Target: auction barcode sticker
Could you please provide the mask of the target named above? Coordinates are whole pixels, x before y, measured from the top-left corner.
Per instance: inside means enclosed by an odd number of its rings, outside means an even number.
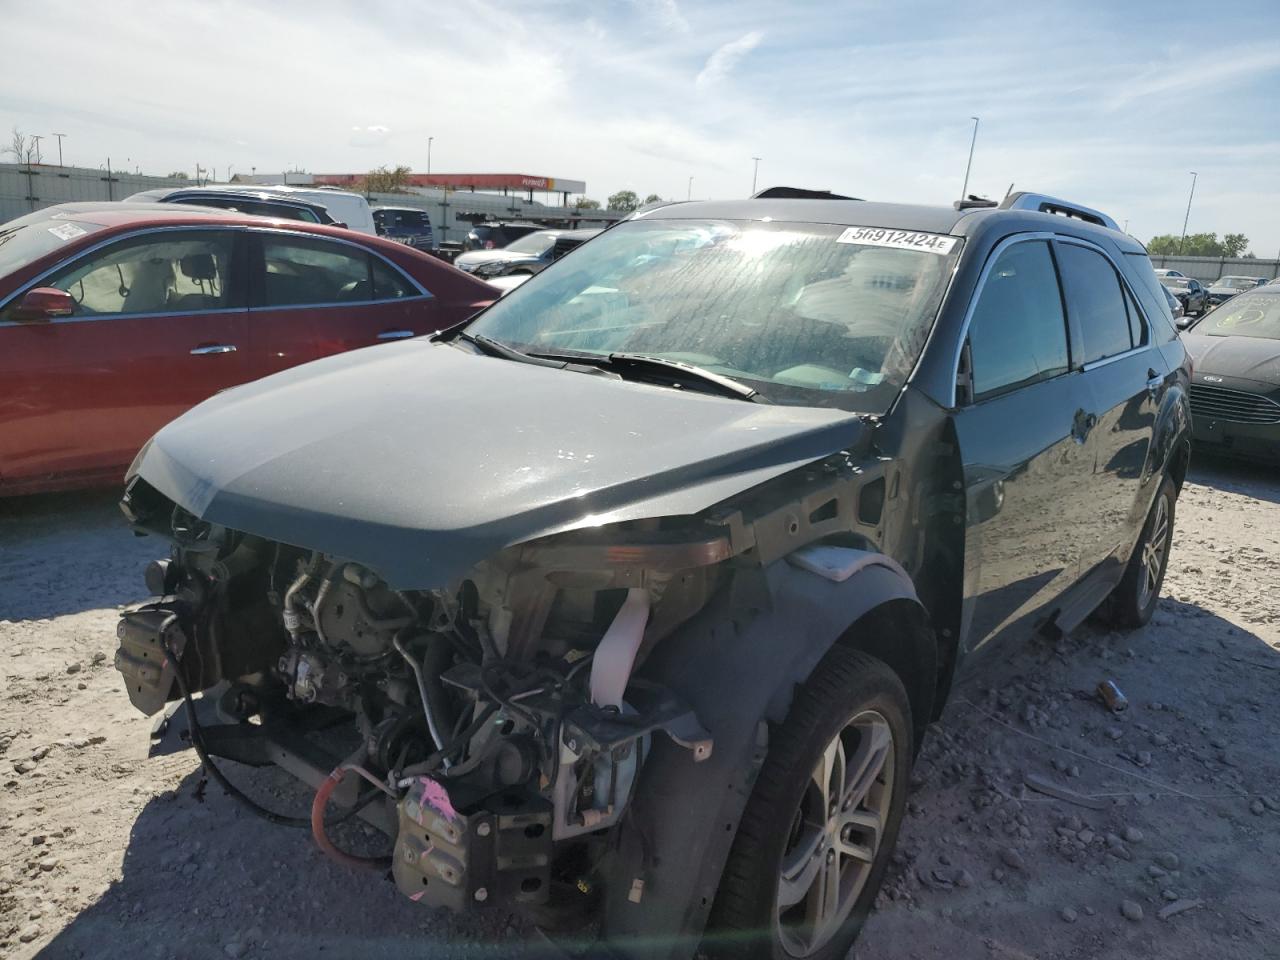
[[[941,255],[949,254],[959,238],[932,233],[897,230],[888,228],[861,226],[850,226],[837,239],[838,243],[858,244],[929,252]]]
[[[83,235],[88,231],[72,223],[65,223],[57,226],[48,228],[48,232],[62,240],[67,241]]]

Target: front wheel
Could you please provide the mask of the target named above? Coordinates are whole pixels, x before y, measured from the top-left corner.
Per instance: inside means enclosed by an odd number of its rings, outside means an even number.
[[[1154,613],[1167,569],[1173,533],[1176,491],[1172,478],[1164,477],[1124,574],[1109,599],[1105,618],[1117,627],[1136,628],[1146,625]]]
[[[912,749],[911,709],[902,682],[886,664],[861,652],[839,647],[831,649],[798,693],[785,723],[771,731],[768,755],[740,823],[712,913],[706,949],[715,956],[767,960],[836,960],[845,956],[863,924],[883,878],[904,812]]]

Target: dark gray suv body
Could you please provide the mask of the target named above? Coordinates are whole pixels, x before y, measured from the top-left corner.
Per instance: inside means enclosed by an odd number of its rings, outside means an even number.
[[[453,909],[522,909],[576,933],[594,916],[610,951],[630,957],[688,957],[699,946],[720,956],[842,958],[875,897],[904,811],[911,760],[959,671],[1042,633],[1069,631],[1099,607],[1118,626],[1145,624],[1158,600],[1189,450],[1187,358],[1144,249],[1097,212],[1040,196],[1013,195],[1002,208],[959,210],[834,200],[767,199],[674,205],[645,212],[574,250],[463,326],[435,336],[337,356],[223,393],[157,433],[131,468],[123,507],[136,528],[176,544],[147,577],[156,598],[122,615],[119,664],[135,704],[147,712],[202,688],[236,721],[195,731],[203,754],[285,764],[320,786],[312,819],[318,845],[338,857],[320,818],[332,800],[394,836],[393,874],[412,900]],[[392,794],[356,793],[352,763]]]

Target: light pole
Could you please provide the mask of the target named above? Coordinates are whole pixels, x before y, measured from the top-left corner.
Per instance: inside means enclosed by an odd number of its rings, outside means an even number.
[[[63,166],[62,141],[66,135],[62,133],[53,133],[52,136],[58,139],[58,162],[60,167]]]
[[[687,200],[691,200],[692,194],[692,185],[695,177],[691,176],[688,179]]]
[[[432,145],[434,137],[429,135],[428,140],[427,171],[429,176],[431,172],[431,161]]]
[[[42,135],[32,135],[30,139],[33,141],[36,159],[35,161],[37,165],[41,163],[41,157],[39,145],[39,141],[44,138]]]
[[[754,161],[752,188],[752,195],[754,196],[757,191],[757,184],[759,163],[762,158],[753,156],[751,159]]]
[[[974,126],[971,141],[971,145],[968,158],[961,197],[962,203],[967,197],[967,188],[978,130],[980,118],[975,115],[969,118],[974,121]]]
[[[1198,174],[1195,172],[1190,172],[1192,180],[1184,222],[1178,250],[1179,255],[1181,257],[1186,235],[1190,211]]]

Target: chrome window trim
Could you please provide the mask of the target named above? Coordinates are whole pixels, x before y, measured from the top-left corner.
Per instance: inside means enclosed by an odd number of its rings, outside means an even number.
[[[968,338],[972,317],[981,293],[998,256],[1016,243],[1039,240],[1072,244],[1090,249],[1100,254],[1111,266],[1128,296],[1133,300],[1143,324],[1147,342],[1122,353],[1081,364],[1078,368],[1080,372],[1085,372],[1137,354],[1153,347],[1152,327],[1148,318],[1123,271],[1105,249],[1090,240],[1069,235],[1042,231],[1030,233],[1019,233],[1003,239],[989,253],[967,307],[959,338],[955,350],[949,409],[957,409],[956,386],[954,372],[958,372],[964,345]],[[1060,269],[1055,257],[1055,265],[1064,302],[1064,314],[1070,329],[1072,322],[1069,307],[1066,303],[1066,292]]]
[[[100,314],[53,318],[48,320],[31,322],[0,321],[0,328],[11,327],[43,327],[51,325],[79,323],[108,320],[112,321],[163,317],[168,318],[180,318],[211,315],[235,315],[247,313],[247,307],[232,307],[174,312],[157,312],[118,314]]]
[[[0,302],[0,312],[4,311],[9,305],[65,266],[118,242],[148,235],[174,232],[203,231],[220,231],[264,233],[292,236],[310,236],[326,241],[350,246],[375,256],[409,282],[420,296],[357,302],[366,305],[379,305],[387,303],[413,303],[423,300],[434,299],[434,295],[396,264],[379,251],[347,239],[301,231],[266,226],[214,223],[209,225],[191,224],[152,226],[106,237],[80,251],[72,258],[60,261],[32,279]],[[99,314],[91,316],[63,318],[39,323],[83,322],[95,320],[135,318],[149,316],[177,316],[262,310],[351,306],[351,304],[327,303],[323,304],[257,308],[250,306],[175,313]],[[32,325],[16,321],[0,320],[0,328]]]
[[[390,304],[409,304],[426,302],[434,298],[430,293],[426,295],[397,298],[389,298],[377,300],[331,302],[262,306],[251,307],[247,308],[249,313],[288,311],[307,309],[324,309],[375,306]]]

